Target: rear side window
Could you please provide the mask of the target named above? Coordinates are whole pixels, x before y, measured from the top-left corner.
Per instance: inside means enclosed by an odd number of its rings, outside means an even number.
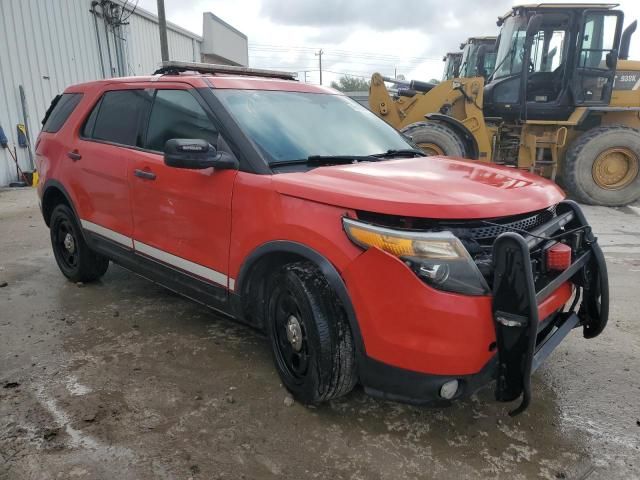
[[[151,100],[149,93],[143,90],[121,90],[106,92],[101,100],[94,108],[87,120],[82,132],[84,137],[105,141],[128,146],[141,146],[140,134],[141,130],[141,122],[146,116]]]
[[[79,93],[66,93],[55,97],[46,113],[42,122],[43,124],[43,132],[54,133],[59,131],[78,104],[82,98],[83,94]]]
[[[218,133],[212,122],[194,96],[188,90],[157,90],[151,113],[147,132],[145,148],[160,152],[164,150],[164,145],[168,140],[176,138],[205,140],[216,146]]]

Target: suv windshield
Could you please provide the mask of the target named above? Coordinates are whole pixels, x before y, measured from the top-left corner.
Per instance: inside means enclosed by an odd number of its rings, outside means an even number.
[[[300,160],[305,160],[312,156],[364,156],[384,153],[390,150],[403,150],[415,148],[401,134],[371,112],[350,98],[341,95],[279,91],[245,90],[220,90],[214,92],[240,126],[257,145],[269,163]]]

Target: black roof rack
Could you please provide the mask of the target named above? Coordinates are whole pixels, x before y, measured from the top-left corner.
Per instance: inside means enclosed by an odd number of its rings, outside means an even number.
[[[154,72],[154,75],[159,74],[163,74],[174,75],[183,72],[192,71],[200,73],[204,73],[217,74],[217,73],[235,75],[285,79],[290,80],[297,80],[297,74],[289,72],[259,69],[244,67],[193,62],[171,61],[163,61],[161,67]]]

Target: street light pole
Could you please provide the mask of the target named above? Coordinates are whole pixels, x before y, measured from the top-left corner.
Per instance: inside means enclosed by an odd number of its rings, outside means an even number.
[[[320,84],[321,86],[323,82],[322,79],[322,56],[324,52],[321,48],[319,51],[315,53],[316,54],[314,55],[319,57],[319,70]]]
[[[167,34],[167,30],[164,0],[157,0],[158,19],[160,39],[161,55],[163,62],[169,60],[169,56]]]

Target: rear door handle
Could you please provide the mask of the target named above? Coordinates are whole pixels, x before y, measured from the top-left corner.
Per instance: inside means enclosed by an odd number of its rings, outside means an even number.
[[[74,150],[67,153],[68,158],[69,158],[74,161],[77,161],[81,159],[82,157],[82,155],[77,151],[79,150]]]
[[[147,170],[135,169],[134,171],[134,175],[140,178],[146,179],[149,180],[155,180],[156,178],[156,174],[152,172]]]

